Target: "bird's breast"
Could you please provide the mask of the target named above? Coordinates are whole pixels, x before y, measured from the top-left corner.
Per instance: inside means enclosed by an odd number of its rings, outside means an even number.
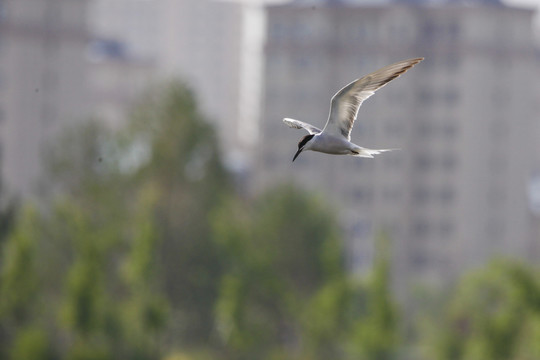
[[[311,150],[331,154],[349,154],[354,147],[352,143],[343,138],[325,134],[322,134],[315,137],[312,145],[310,149]]]

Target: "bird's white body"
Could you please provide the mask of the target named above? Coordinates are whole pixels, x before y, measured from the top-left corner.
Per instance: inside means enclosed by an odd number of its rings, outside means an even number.
[[[323,130],[304,122],[288,118],[283,119],[284,123],[293,128],[308,130],[309,135],[302,138],[298,145],[298,149],[292,161],[303,151],[308,150],[337,155],[349,155],[372,158],[376,154],[395,149],[372,149],[364,148],[350,142],[350,134],[358,113],[359,108],[364,101],[375,93],[375,91],[384,86],[389,82],[404,73],[422,60],[424,58],[416,58],[399,62],[385,67],[352,82],[336,93],[332,98],[328,120]]]
[[[303,147],[303,151],[308,150],[320,152],[335,155],[349,155],[372,158],[372,156],[381,152],[395,150],[393,149],[369,149],[361,147],[349,141],[343,137],[330,134],[326,134],[324,133],[317,134]]]
[[[309,150],[321,152],[329,154],[342,155],[349,154],[357,146],[352,143],[341,137],[337,137],[329,134],[320,133],[315,135],[312,140],[308,142],[304,148],[304,150]]]

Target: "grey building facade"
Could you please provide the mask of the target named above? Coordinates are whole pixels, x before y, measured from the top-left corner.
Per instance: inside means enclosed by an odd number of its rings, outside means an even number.
[[[537,221],[530,213],[527,201],[527,185],[539,162],[538,106],[537,102],[539,69],[532,36],[532,11],[498,5],[445,3],[427,5],[396,3],[361,5],[340,1],[298,2],[267,7],[267,40],[265,48],[264,89],[255,188],[259,191],[281,181],[293,181],[323,194],[338,209],[348,240],[348,255],[351,268],[360,272],[370,267],[377,238],[384,231],[392,241],[394,281],[398,294],[405,296],[413,284],[436,286],[452,281],[467,268],[477,266],[496,254],[532,259],[539,257]],[[331,156],[317,153],[303,153],[292,166],[291,160],[303,131],[289,129],[280,120],[284,117],[292,117],[322,127],[326,120],[332,95],[348,82],[390,63],[423,55],[427,60],[381,90],[362,105],[352,136],[354,143],[371,148],[402,148],[401,152],[386,153],[373,159]]]

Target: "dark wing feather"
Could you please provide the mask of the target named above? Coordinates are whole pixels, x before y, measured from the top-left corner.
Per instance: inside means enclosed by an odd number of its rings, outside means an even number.
[[[354,81],[347,85],[335,94],[332,98],[329,118],[323,131],[329,133],[336,135],[341,135],[350,141],[350,134],[358,113],[359,108],[364,101],[375,93],[379,89],[405,72],[424,59],[422,58],[416,58],[398,62],[387,66]]]

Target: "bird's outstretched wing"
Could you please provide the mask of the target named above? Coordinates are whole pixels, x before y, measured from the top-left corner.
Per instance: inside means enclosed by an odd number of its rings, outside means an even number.
[[[305,129],[310,134],[316,134],[321,133],[320,129],[316,127],[298,120],[288,118],[284,118],[283,121],[285,124],[292,128],[301,129]]]
[[[340,90],[332,97],[329,118],[322,132],[343,136],[350,141],[350,133],[362,102],[371,96],[379,89],[411,68],[425,58],[413,58],[415,59],[404,60],[382,68],[350,83]]]

